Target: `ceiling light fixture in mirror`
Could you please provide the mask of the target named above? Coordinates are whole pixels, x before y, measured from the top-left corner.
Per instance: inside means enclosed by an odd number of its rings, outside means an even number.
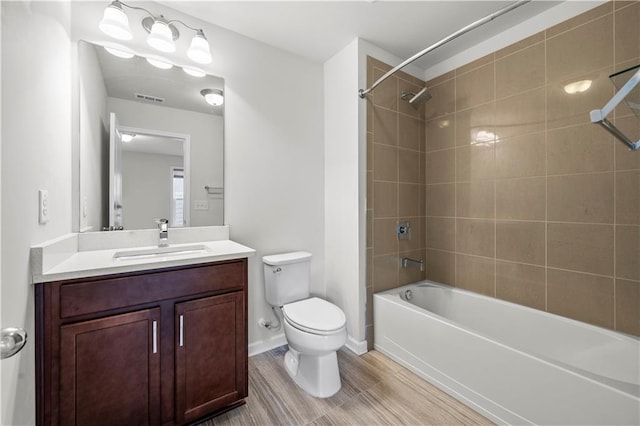
[[[216,89],[204,89],[200,92],[207,103],[212,106],[220,106],[224,103],[224,99],[222,90]]]

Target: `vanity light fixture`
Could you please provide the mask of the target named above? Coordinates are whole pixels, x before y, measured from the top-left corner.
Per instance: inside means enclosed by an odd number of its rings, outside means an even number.
[[[219,106],[223,104],[224,100],[223,91],[218,89],[203,89],[200,93],[205,99],[207,103],[213,106]]]
[[[163,15],[155,16],[145,8],[128,5],[118,0],[114,0],[111,4],[106,7],[102,19],[99,24],[99,28],[107,35],[122,40],[132,40],[132,35],[127,16],[124,11],[124,7],[135,10],[141,10],[148,14],[141,22],[144,29],[148,32],[147,43],[155,49],[166,53],[175,52],[176,48],[174,42],[181,36],[173,23],[178,23],[195,32],[186,56],[195,62],[202,64],[208,64],[212,62],[209,43],[202,29],[194,28],[179,20],[167,20]]]
[[[131,40],[133,36],[130,29],[128,19],[123,9],[124,4],[117,0],[115,0],[104,10],[103,17],[99,24],[100,30],[112,37],[121,40]]]
[[[148,18],[143,19],[142,24],[145,29],[149,32],[147,39],[147,43],[152,47],[159,51],[167,53],[175,52],[176,48],[175,49],[174,36],[176,40],[179,36],[179,34],[175,28],[161,15],[156,19]]]
[[[202,64],[208,64],[212,62],[209,44],[202,30],[200,29],[193,38],[191,42],[190,47],[187,51],[187,56],[195,62]]]

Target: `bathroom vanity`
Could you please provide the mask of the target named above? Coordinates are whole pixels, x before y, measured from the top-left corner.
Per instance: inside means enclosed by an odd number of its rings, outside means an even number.
[[[35,274],[36,320],[37,414],[38,425],[112,425],[116,424],[179,425],[218,414],[243,404],[248,391],[247,362],[247,257],[253,255],[253,250],[230,241],[215,241],[201,246],[203,253],[192,250],[155,256],[151,247],[140,257],[141,250],[131,250],[131,259],[112,249],[76,253],[39,277]],[[112,266],[99,269],[87,269],[84,275],[78,265],[95,263],[101,257]]]

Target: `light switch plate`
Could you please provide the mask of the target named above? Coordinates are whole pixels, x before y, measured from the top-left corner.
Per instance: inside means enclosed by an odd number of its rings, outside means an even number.
[[[194,210],[208,210],[209,208],[209,204],[208,200],[195,200],[194,203]]]
[[[50,213],[49,204],[48,191],[43,189],[38,190],[39,202],[39,224],[46,224],[49,219],[49,211]]]

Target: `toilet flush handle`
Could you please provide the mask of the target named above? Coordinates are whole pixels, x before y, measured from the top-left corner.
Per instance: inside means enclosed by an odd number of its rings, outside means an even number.
[[[279,267],[278,267],[272,271],[274,272],[272,273],[278,273],[282,271],[283,270]]]

